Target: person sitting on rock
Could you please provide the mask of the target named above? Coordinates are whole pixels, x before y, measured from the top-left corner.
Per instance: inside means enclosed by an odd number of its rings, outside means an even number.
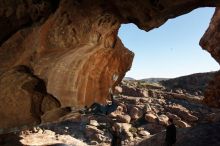
[[[95,102],[96,103],[94,103],[88,108],[86,110],[87,113],[100,114],[105,114],[106,113],[106,109],[105,106],[104,106],[100,104]]]
[[[173,146],[171,145],[175,144],[176,140],[176,128],[173,122],[173,119],[169,118],[168,122],[169,124],[166,129],[166,139],[165,137],[166,146]]]
[[[95,102],[95,103],[92,104],[89,108],[86,106],[85,105],[84,110],[80,111],[80,113],[85,114],[91,113],[96,114],[108,115],[109,114],[117,109],[118,105],[116,101],[114,99],[113,94],[110,94],[111,98],[111,104],[103,105],[100,104]]]

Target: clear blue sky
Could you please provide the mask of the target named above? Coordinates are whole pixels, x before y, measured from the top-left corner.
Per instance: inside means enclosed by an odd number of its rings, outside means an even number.
[[[136,79],[148,78],[153,77],[162,77],[171,78],[194,73],[202,72],[215,71],[219,69],[219,65],[211,56],[207,51],[203,50],[199,45],[199,41],[202,36],[208,27],[211,18],[214,12],[214,8],[201,8],[195,10],[190,13],[177,17],[177,18],[168,20],[165,24],[158,28],[154,29],[149,32],[144,31],[139,29],[133,24],[126,24],[122,25],[119,31],[119,36],[126,47],[134,52],[135,54],[131,70],[125,75],[128,77],[132,77]]]

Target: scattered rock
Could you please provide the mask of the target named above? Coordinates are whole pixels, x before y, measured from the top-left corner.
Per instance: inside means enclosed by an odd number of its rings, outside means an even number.
[[[88,137],[91,137],[95,135],[96,134],[102,134],[103,136],[104,132],[98,129],[97,127],[89,125],[86,125],[85,131],[85,135]]]
[[[220,120],[220,113],[212,113],[207,116],[207,120],[211,122],[219,122]]]
[[[97,145],[100,144],[96,141],[93,141],[93,140],[89,143],[92,145]]]
[[[124,131],[122,130],[126,131],[130,131],[128,130],[133,126],[131,124],[125,123],[115,123],[114,125],[116,129],[119,129],[119,131]]]
[[[143,112],[150,113],[152,112],[152,109],[150,105],[151,104],[146,103],[144,106],[143,110],[145,111]]]
[[[158,133],[166,129],[165,128],[165,127],[159,124],[154,123],[150,123],[148,124],[140,126],[142,127],[146,130],[150,132],[152,134]]]
[[[148,122],[154,123],[158,120],[157,119],[156,115],[155,115],[151,113],[147,113],[146,115],[145,113],[145,120]]]
[[[95,120],[90,120],[89,124],[93,126],[97,126],[95,127],[99,126],[99,123]]]
[[[142,90],[142,93],[144,97],[149,97],[149,94],[147,90]]]
[[[179,105],[171,105],[173,106],[169,106],[169,110],[173,113],[174,113],[181,117],[181,119],[184,119],[191,122],[194,122],[198,120],[198,117],[195,116],[189,113],[189,112],[190,111],[185,108]]]
[[[143,113],[141,109],[137,107],[132,107],[129,114],[131,116],[131,120],[132,119],[136,120],[142,117],[143,115]]]
[[[168,123],[169,118],[165,115],[161,115],[158,117],[159,123],[160,124],[165,126],[169,124]]]
[[[190,125],[185,122],[181,120],[177,120],[173,122],[175,123],[174,124],[179,127],[183,128],[192,127]]]
[[[118,122],[126,123],[130,123],[131,119],[132,118],[128,115],[117,115],[116,117]]]
[[[174,121],[177,120],[181,120],[181,118],[176,115],[169,112],[166,113],[167,117],[168,117],[174,120]]]
[[[137,132],[139,133],[137,134],[140,134],[142,136],[146,137],[150,136],[150,133],[148,131],[142,130]]]
[[[111,117],[117,117],[117,115],[122,115],[123,113],[123,107],[120,106],[119,105],[115,111],[110,113],[108,116]]]
[[[124,95],[136,97],[144,97],[144,96],[141,90],[133,87],[125,86],[123,84],[122,89],[122,94]]]
[[[123,90],[122,87],[118,86],[116,86],[115,89],[115,94],[121,94]]]

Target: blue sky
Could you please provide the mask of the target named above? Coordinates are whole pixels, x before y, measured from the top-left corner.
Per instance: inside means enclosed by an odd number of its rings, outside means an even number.
[[[119,36],[126,47],[135,53],[135,55],[132,66],[131,70],[125,75],[128,77],[132,77],[136,79],[148,78],[153,77],[162,77],[171,78],[194,73],[202,72],[215,71],[219,69],[219,65],[211,56],[207,51],[203,50],[199,45],[199,41],[202,36],[208,27],[211,18],[214,12],[214,8],[200,8],[195,10],[190,13],[177,17],[177,18],[168,20],[165,24],[158,28],[152,30],[148,32],[138,29],[134,24],[123,24],[119,31]]]

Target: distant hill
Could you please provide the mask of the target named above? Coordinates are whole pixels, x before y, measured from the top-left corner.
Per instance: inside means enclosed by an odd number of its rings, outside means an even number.
[[[143,81],[151,83],[157,83],[161,81],[165,81],[169,79],[170,78],[144,78],[146,79],[142,79],[138,81]]]
[[[179,89],[183,89],[190,93],[193,93],[199,91],[203,94],[206,86],[207,86],[209,82],[213,77],[215,73],[216,72],[209,72],[205,73],[197,73],[185,76],[175,78],[163,81],[160,81],[160,83],[168,89],[174,89],[172,90]]]
[[[136,79],[129,77],[124,77],[123,80],[136,80]]]

